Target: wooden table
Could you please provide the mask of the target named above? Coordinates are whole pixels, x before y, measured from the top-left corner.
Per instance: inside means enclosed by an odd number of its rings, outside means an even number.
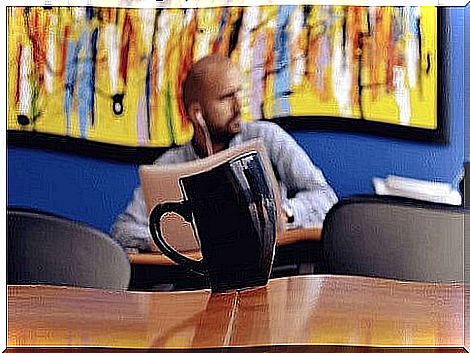
[[[359,277],[321,275],[290,277],[272,280],[264,287],[221,294],[212,294],[208,290],[160,293],[126,292],[46,286],[8,286],[8,346],[81,346],[135,348],[158,348],[252,346],[292,344],[358,346],[463,346],[463,321],[464,289],[462,284],[428,284]]]
[[[308,241],[311,242],[319,242],[321,239],[321,228],[302,228],[285,231],[277,237],[277,246],[284,246],[300,242]],[[128,253],[131,264],[138,265],[151,265],[170,266],[174,265],[174,262],[161,253]],[[199,250],[192,250],[183,252],[184,255],[197,259],[201,257]]]

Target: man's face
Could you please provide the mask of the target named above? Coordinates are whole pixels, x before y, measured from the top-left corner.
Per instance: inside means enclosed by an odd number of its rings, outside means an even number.
[[[211,69],[205,80],[203,87],[204,91],[201,94],[200,104],[202,113],[214,143],[227,142],[240,131],[241,107],[241,88],[240,73],[232,63],[223,63]]]

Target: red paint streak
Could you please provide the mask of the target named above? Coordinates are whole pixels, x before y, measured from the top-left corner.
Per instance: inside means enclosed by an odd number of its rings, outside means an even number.
[[[23,49],[23,46],[20,42],[19,44],[19,48],[17,56],[17,60],[16,60],[18,64],[17,69],[16,86],[15,99],[15,103],[17,106],[19,102],[20,90],[20,83],[21,77],[20,79],[21,71],[21,61]]]
[[[151,61],[151,74],[150,87],[151,91],[150,93],[152,98],[151,100],[152,104],[152,108],[156,108],[158,101],[158,88],[157,84],[158,64],[158,48],[154,47],[152,55],[150,59]]]
[[[64,31],[64,35],[61,44],[61,60],[59,72],[60,78],[62,80],[64,79],[64,75],[65,71],[67,54],[68,41],[70,33],[70,26],[66,25]]]
[[[360,61],[362,53],[360,53],[361,27],[361,8],[354,6],[349,7],[348,15],[350,19],[348,22],[348,35],[352,44],[352,51],[350,55],[352,56],[352,77],[353,77],[351,89],[351,99],[354,104],[358,104],[360,99],[359,94],[359,88],[358,81],[360,66]]]
[[[266,35],[266,43],[265,54],[266,58],[265,65],[265,69],[264,92],[264,97],[268,97],[268,93],[272,93],[268,91],[268,86],[266,83],[268,76],[272,74],[273,73],[274,61],[274,52],[275,54],[274,48],[275,40],[274,35],[274,31],[270,29],[268,29]]]
[[[46,62],[45,51],[46,46],[45,35],[46,31],[39,23],[39,13],[38,11],[36,20],[37,22],[37,28],[36,26],[38,40],[36,44],[37,62],[38,66],[37,68],[39,72],[39,82],[40,86],[43,86],[45,78],[45,60]]]
[[[50,19],[49,12],[46,12],[47,16],[45,20],[44,26],[41,34],[41,38],[43,45],[43,59],[42,66],[43,76],[45,76],[46,66],[47,62],[46,51],[45,51],[49,44],[47,40],[47,35],[51,29],[50,28]]]
[[[212,50],[210,51],[214,54],[219,54],[220,52],[220,41],[214,41],[212,45]]]
[[[119,73],[126,86],[127,82],[128,70],[129,58],[129,53],[131,38],[135,36],[134,30],[131,22],[131,18],[127,12],[126,14],[123,27],[121,42],[121,49],[120,60]],[[135,38],[134,41],[135,43]]]
[[[37,10],[31,10],[31,16],[28,31],[29,36],[32,46],[32,54],[38,81],[40,86],[42,86],[44,82],[45,56],[44,47],[45,49],[44,32],[45,32],[43,28],[42,29],[39,22],[40,12]]]

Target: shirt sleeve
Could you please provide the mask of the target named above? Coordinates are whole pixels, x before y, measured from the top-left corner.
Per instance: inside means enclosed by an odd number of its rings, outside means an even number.
[[[264,128],[264,140],[269,153],[271,161],[276,172],[280,186],[282,203],[283,209],[295,219],[288,227],[321,227],[325,217],[330,208],[338,201],[336,194],[326,180],[321,170],[315,166],[307,154],[288,133],[281,128],[274,124],[269,124],[273,126],[268,129]]]
[[[155,250],[156,247],[151,237],[148,224],[148,217],[141,187],[139,186],[134,191],[132,200],[128,204],[126,209],[123,213],[119,215],[113,226],[111,234],[114,239],[124,248],[136,248],[145,251]]]
[[[128,204],[124,212],[118,216],[111,230],[111,236],[123,247],[137,249],[144,251],[157,251],[158,249],[153,240],[149,229],[148,216],[145,202],[141,185],[134,190],[132,199]],[[161,156],[153,163],[157,165],[171,164],[184,159],[185,157],[180,150],[174,150]]]

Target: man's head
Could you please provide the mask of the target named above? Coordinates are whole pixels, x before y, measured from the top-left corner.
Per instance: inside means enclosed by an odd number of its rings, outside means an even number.
[[[195,127],[195,135],[201,127],[201,119],[205,122],[211,139],[214,144],[227,144],[233,136],[237,134],[240,130],[241,104],[240,98],[241,88],[240,74],[236,67],[228,58],[221,55],[211,55],[205,57],[194,64],[189,71],[183,86],[183,101],[188,117]]]

